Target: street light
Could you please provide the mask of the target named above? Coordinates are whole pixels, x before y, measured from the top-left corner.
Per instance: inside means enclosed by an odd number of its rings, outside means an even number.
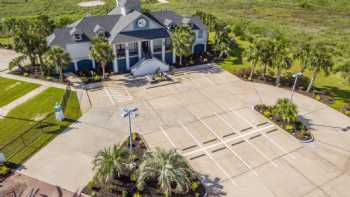
[[[128,117],[129,123],[129,133],[130,143],[129,147],[131,153],[132,150],[132,135],[131,120],[131,116],[136,117],[137,114],[135,113],[139,110],[135,107],[131,108],[122,108],[121,111],[121,115],[123,118]]]
[[[293,97],[297,83],[299,77],[303,76],[303,73],[301,72],[297,73],[296,73],[292,75],[293,79],[294,77],[295,79],[293,87],[291,96],[290,101],[292,104]]]

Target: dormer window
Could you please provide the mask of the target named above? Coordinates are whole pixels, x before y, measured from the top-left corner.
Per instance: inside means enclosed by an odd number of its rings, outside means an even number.
[[[70,32],[70,33],[72,36],[74,41],[81,41],[82,39],[82,32],[74,27]]]
[[[77,33],[73,34],[73,37],[74,41],[81,41],[82,39],[82,35],[80,33]]]
[[[95,34],[99,37],[105,37],[106,36],[106,32],[104,28],[99,25],[96,25],[93,31],[94,31]]]

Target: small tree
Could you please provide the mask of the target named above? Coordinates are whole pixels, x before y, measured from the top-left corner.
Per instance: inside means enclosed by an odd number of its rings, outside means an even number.
[[[60,76],[60,80],[62,83],[64,78],[63,73],[63,69],[70,64],[71,60],[71,59],[68,53],[66,53],[62,48],[56,47],[52,47],[46,54],[46,55],[48,62],[49,65],[56,68],[58,71]]]
[[[284,99],[280,99],[278,100],[276,105],[273,107],[272,111],[273,115],[277,117],[283,121],[284,122],[288,124],[296,121],[298,116],[297,106],[295,104],[291,103],[289,99],[285,98]]]
[[[281,75],[283,70],[289,69],[292,65],[293,62],[291,57],[289,57],[290,53],[289,48],[289,42],[285,39],[283,37],[279,37],[279,38],[274,40],[274,47],[273,45],[274,50],[272,54],[273,67],[276,69],[276,85],[280,85]]]
[[[182,65],[182,58],[188,56],[192,54],[192,49],[195,39],[195,35],[191,28],[188,26],[178,26],[174,28],[171,34],[171,38],[173,47],[177,55],[179,55],[180,59],[180,65]]]
[[[310,64],[310,62],[312,57],[312,53],[311,55],[312,49],[311,38],[306,38],[308,39],[301,39],[298,43],[296,47],[296,49],[293,56],[295,56],[292,58],[299,60],[301,65],[301,72],[304,73],[305,69],[307,69]]]
[[[93,162],[93,170],[96,171],[95,177],[102,183],[106,184],[110,181],[119,176],[127,171],[128,167],[127,159],[128,153],[129,153],[127,149],[119,145],[115,145],[112,147],[106,148],[98,153],[95,157],[94,161]]]
[[[138,189],[143,190],[146,183],[144,182],[147,180],[157,180],[159,186],[161,190],[166,196],[170,196],[172,192],[179,193],[184,193],[188,192],[191,187],[191,176],[193,172],[188,166],[184,158],[179,154],[174,151],[166,151],[158,149],[157,150],[146,155],[144,160],[140,166],[138,171],[139,175],[137,182]]]
[[[90,54],[92,58],[101,64],[102,72],[102,78],[105,79],[105,75],[107,64],[113,60],[113,50],[112,48],[105,37],[98,37],[92,41],[92,46],[90,50]]]
[[[256,41],[254,41],[248,48],[245,52],[246,59],[251,63],[251,71],[249,76],[249,80],[252,80],[254,75],[257,64],[259,60],[260,54],[259,54],[260,52],[256,44]]]
[[[332,68],[334,64],[332,56],[334,51],[333,48],[326,43],[325,43],[321,41],[315,44],[312,48],[310,63],[310,67],[309,67],[312,71],[312,76],[310,82],[306,91],[310,92],[317,77],[320,71],[324,71],[326,75],[328,75],[332,69]]]

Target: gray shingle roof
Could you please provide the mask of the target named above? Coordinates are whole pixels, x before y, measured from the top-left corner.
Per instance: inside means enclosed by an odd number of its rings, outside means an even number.
[[[154,39],[161,38],[168,38],[169,36],[169,34],[167,30],[163,28],[164,29],[156,29],[144,30],[134,31],[122,32],[117,35],[114,40],[115,43],[121,43],[125,42],[138,41]]]
[[[152,12],[145,15],[147,15],[156,20],[161,24],[165,26],[171,25],[170,26],[174,25],[174,26],[183,24],[183,22],[187,22],[192,24],[194,29],[200,29],[207,30],[207,26],[203,24],[203,23],[199,17],[197,16],[188,17],[177,15],[175,12],[171,11],[160,11],[156,12]]]

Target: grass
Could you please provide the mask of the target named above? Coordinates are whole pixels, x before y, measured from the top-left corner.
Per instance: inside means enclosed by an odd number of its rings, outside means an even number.
[[[64,130],[73,122],[77,120],[81,115],[79,103],[75,92],[70,92],[70,95],[66,103],[65,112],[66,119],[62,122],[56,121],[53,112],[52,114],[55,103],[60,103],[65,93],[64,89],[50,88],[21,105],[18,106],[9,113],[7,118],[0,119],[0,147],[12,141],[11,145],[8,146],[2,150],[7,156],[14,155],[8,159],[11,161],[18,164],[22,163],[37,151],[48,143]],[[28,129],[32,129],[27,133],[20,138],[16,138],[16,137],[28,130]],[[39,120],[43,123],[38,124]],[[18,140],[13,141],[15,138]]]
[[[0,90],[1,88],[0,95],[0,107],[4,106],[15,100],[19,98],[38,87],[39,87],[39,85],[31,83],[24,82],[11,79],[4,78],[0,77]]]

